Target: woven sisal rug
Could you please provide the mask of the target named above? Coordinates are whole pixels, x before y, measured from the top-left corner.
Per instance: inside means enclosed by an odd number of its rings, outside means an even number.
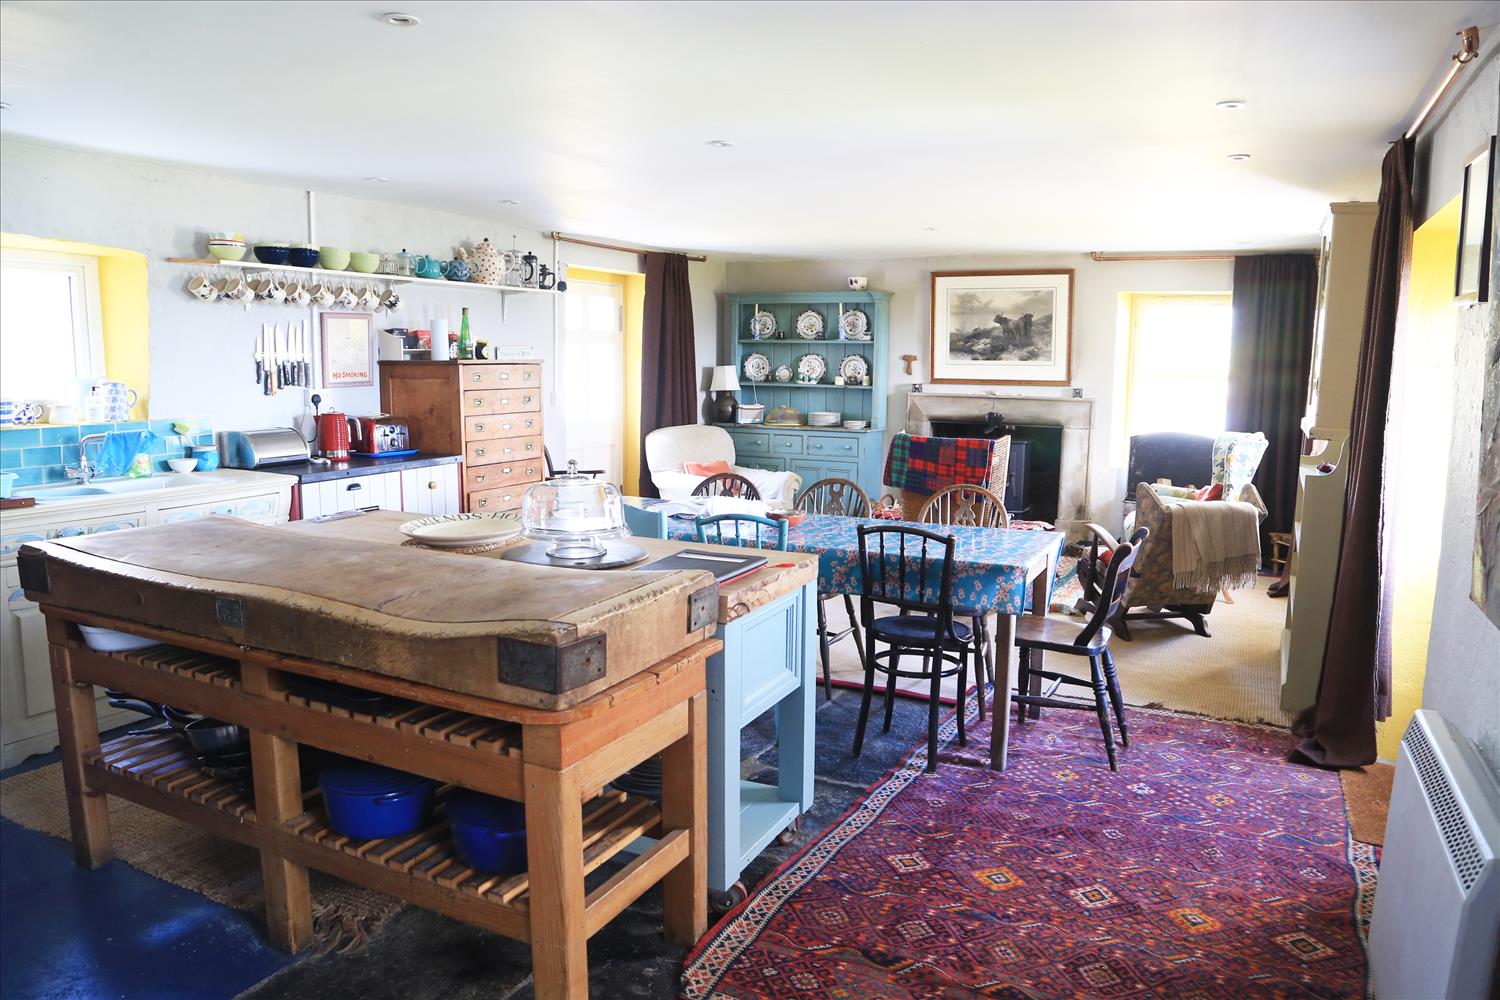
[[[1374,850],[1350,840],[1338,774],[1286,762],[1286,731],[1142,710],[1130,711],[1132,747],[1121,750],[1121,772],[1109,772],[1093,713],[1047,710],[1040,721],[1015,730],[1006,773],[986,769],[988,725],[972,730],[968,748],[945,742],[937,775],[924,775],[925,745],[770,878],[701,942],[683,969],[683,995],[690,998],[853,997],[1289,997],[1352,998],[1366,995],[1365,927],[1373,898]]]
[[[247,846],[210,835],[196,827],[114,795],[108,799],[115,858],[144,873],[202,895],[212,901],[236,909],[262,913],[264,908],[258,852]],[[320,950],[354,951],[363,947],[369,936],[405,905],[398,900],[313,871],[310,876],[315,929]],[[70,837],[61,766],[54,764],[5,779],[0,785],[0,816],[27,828],[65,840]]]

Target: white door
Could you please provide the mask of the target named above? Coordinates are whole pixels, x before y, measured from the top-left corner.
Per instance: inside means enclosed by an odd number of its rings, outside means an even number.
[[[576,459],[581,469],[604,469],[607,482],[620,483],[623,472],[623,306],[621,286],[609,283],[570,280],[566,296],[561,380],[567,453],[552,455],[559,472],[570,459]]]

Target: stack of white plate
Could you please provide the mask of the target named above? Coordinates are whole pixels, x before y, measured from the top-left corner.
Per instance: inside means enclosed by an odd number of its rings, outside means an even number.
[[[807,415],[807,422],[809,426],[829,427],[838,426],[841,420],[841,414],[833,411],[810,411]]]
[[[856,420],[852,419],[843,421],[843,427],[847,430],[861,430],[867,428],[868,422],[864,420]]]

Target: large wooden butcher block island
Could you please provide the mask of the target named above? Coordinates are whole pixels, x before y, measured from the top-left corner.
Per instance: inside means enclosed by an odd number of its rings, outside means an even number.
[[[412,547],[396,529],[407,514],[382,512],[342,521],[261,527],[224,518],[27,545],[18,556],[23,588],[45,613],[75,854],[81,866],[96,868],[112,859],[106,795],[119,795],[260,849],[271,940],[292,952],[310,943],[313,931],[306,871],[316,868],[531,944],[538,997],[587,996],[587,939],[655,884],[664,886],[664,931],[676,942],[691,944],[706,930],[706,661],[722,647],[713,636],[718,625],[816,579],[816,557],[792,557],[719,588],[708,573],[567,570]],[[304,783],[299,760],[302,745],[434,778],[439,784],[432,822],[408,836],[354,841],[331,829],[318,788]],[[92,688],[98,685],[249,728],[253,792],[204,771],[173,733],[130,735],[100,743]],[[455,855],[443,810],[453,788],[471,789],[525,803],[527,872],[499,876],[470,869]],[[613,789],[609,782],[657,754],[662,758],[661,801]],[[308,694],[303,677],[388,696],[385,708],[367,711]],[[97,652],[84,643],[79,625],[104,626],[160,643],[127,652]],[[639,538],[649,552],[679,550],[684,544]]]

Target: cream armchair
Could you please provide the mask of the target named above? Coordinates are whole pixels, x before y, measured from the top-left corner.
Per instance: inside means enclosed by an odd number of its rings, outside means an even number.
[[[709,425],[684,425],[654,430],[647,434],[644,444],[651,479],[663,499],[682,499],[691,495],[693,489],[707,477],[686,473],[685,463],[704,464],[723,460],[730,465],[731,471],[744,477],[752,483],[768,506],[780,509],[790,509],[801,486],[801,476],[790,472],[765,470],[737,465],[733,438],[722,428]]]

